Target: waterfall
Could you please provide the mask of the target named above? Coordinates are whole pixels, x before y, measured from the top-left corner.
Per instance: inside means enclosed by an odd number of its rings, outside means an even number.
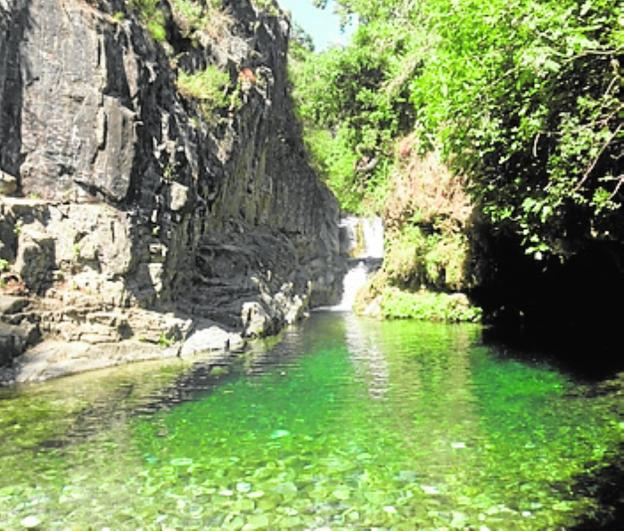
[[[361,224],[364,241],[365,255],[363,258],[367,258],[382,259],[384,255],[384,232],[383,223],[380,217],[376,216],[371,218],[365,218],[361,220]]]
[[[365,285],[370,272],[378,268],[384,255],[384,231],[381,217],[361,218],[350,216],[341,220],[342,244],[343,252],[352,256],[350,269],[344,277],[342,298],[339,304],[330,308],[334,311],[352,311],[358,291]]]
[[[368,270],[364,261],[359,261],[357,265],[349,270],[345,276],[343,282],[343,292],[341,302],[337,305],[330,308],[334,311],[351,311],[355,302],[356,296],[358,292],[366,283],[368,276]]]

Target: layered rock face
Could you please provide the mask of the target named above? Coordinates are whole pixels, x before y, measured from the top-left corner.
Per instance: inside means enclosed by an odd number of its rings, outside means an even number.
[[[342,267],[339,255],[337,202],[308,166],[288,92],[286,59],[289,24],[278,12],[259,13],[248,0],[223,1],[219,29],[189,36],[180,29],[167,0],[160,3],[168,39],[158,44],[145,28],[145,21],[122,0],[0,0],[0,189],[0,265],[3,270],[3,309],[0,343],[5,363],[41,337],[45,340],[15,361],[10,377],[25,380],[49,376],[49,365],[65,366],[65,372],[137,358],[240,345],[246,337],[268,335],[300,317],[311,305],[333,303],[339,294]],[[199,72],[210,64],[227,73],[232,83],[226,89],[230,106],[206,113],[201,102],[182,97],[175,83],[181,72]]]

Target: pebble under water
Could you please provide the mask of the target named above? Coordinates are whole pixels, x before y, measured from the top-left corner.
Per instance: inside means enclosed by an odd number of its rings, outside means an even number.
[[[282,334],[281,340],[259,345],[227,367],[177,361],[138,365],[0,391],[0,529],[318,529],[562,529],[610,516],[601,493],[610,486],[601,481],[618,463],[624,428],[617,394],[588,392],[589,388],[549,366],[519,361],[481,343],[480,327],[409,322],[380,322],[338,313],[319,313]]]

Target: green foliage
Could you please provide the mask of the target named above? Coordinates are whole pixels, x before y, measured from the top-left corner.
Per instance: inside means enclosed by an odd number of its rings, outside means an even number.
[[[393,140],[399,133],[407,131],[411,126],[412,109],[404,85],[392,84],[392,72],[403,67],[397,63],[397,55],[409,38],[407,31],[399,31],[390,24],[382,21],[360,27],[357,36],[357,44],[350,48],[334,48],[320,55],[304,54],[297,48],[297,58],[291,57],[291,74],[295,87],[294,95],[299,115],[306,128],[306,141],[313,160],[321,174],[336,194],[345,209],[355,212],[366,210],[367,202],[388,180]]]
[[[175,338],[169,336],[166,332],[162,331],[158,339],[158,345],[163,348],[168,348],[172,346],[175,342]]]
[[[483,310],[470,304],[466,296],[461,294],[454,294],[436,293],[422,290],[417,292],[410,292],[394,288],[387,288],[381,294],[381,313],[384,318],[393,319],[414,319],[432,321],[455,322],[480,322]]]
[[[223,34],[224,28],[231,24],[232,21],[230,16],[223,7],[223,0],[210,0],[203,2],[195,0],[170,0],[170,3],[174,21],[180,29],[185,37],[197,38],[198,34],[202,33],[218,40]]]
[[[306,32],[304,28],[294,21],[291,21],[290,49],[291,57],[294,57],[299,60],[305,60],[308,52],[314,52],[315,48],[313,40],[310,34]]]
[[[251,0],[252,3],[257,10],[265,13],[271,16],[279,16],[280,12],[279,8],[274,0]]]
[[[206,21],[204,18],[204,8],[199,2],[192,0],[172,0],[171,5],[175,20],[177,22],[185,36],[189,35],[195,30],[202,27]]]
[[[394,234],[387,238],[386,247],[386,254],[383,266],[384,270],[390,281],[403,286],[413,286],[418,288],[420,285],[425,273],[425,257],[429,245],[426,236],[419,227],[413,226],[407,226],[404,231]]]
[[[624,219],[621,206],[624,196],[621,154],[624,150],[624,79],[621,66],[624,52],[624,6],[610,0],[495,0],[486,3],[476,0],[427,0],[419,3],[396,0],[337,0],[343,16],[357,15],[361,21],[351,46],[310,57],[293,71],[299,112],[307,129],[312,154],[345,208],[361,207],[362,198],[379,196],[388,179],[393,155],[390,144],[406,131],[416,131],[421,149],[439,148],[455,172],[468,177],[468,187],[479,208],[496,226],[521,236],[526,250],[537,257],[549,252],[565,258],[593,239],[624,239]],[[360,173],[354,167],[348,168],[348,156],[355,154],[361,162],[377,158],[378,164],[372,171]],[[331,150],[318,129],[338,140]],[[343,160],[338,172],[333,166],[335,160]]]
[[[0,273],[8,271],[10,267],[10,264],[8,260],[0,258]]]
[[[215,110],[227,107],[229,102],[226,89],[230,82],[229,74],[220,70],[215,65],[209,65],[203,70],[191,74],[181,71],[177,81],[177,86],[181,95],[186,98],[198,101],[204,115],[208,118],[212,116]]]
[[[160,0],[130,0],[128,3],[130,9],[136,12],[139,18],[155,41],[159,42],[163,42],[167,39],[166,20],[165,14],[160,7]]]
[[[466,287],[465,270],[467,266],[468,254],[468,243],[466,235],[460,232],[442,233],[436,232],[427,234],[422,228],[416,225],[406,225],[402,230],[388,234],[386,249],[386,255],[383,266],[383,272],[389,284],[412,289],[417,289],[423,286],[438,289],[460,290]]]

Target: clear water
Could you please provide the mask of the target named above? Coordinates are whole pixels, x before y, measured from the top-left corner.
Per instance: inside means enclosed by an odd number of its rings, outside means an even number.
[[[586,475],[598,476],[617,456],[624,432],[619,401],[609,394],[587,395],[583,388],[552,368],[506,359],[480,343],[479,327],[361,320],[347,314],[319,314],[285,333],[281,342],[257,348],[229,370],[198,364],[141,365],[0,392],[0,529],[16,529],[37,523],[41,529],[287,529],[341,528],[444,529],[556,529],[573,525],[599,508],[592,489],[586,487]]]

